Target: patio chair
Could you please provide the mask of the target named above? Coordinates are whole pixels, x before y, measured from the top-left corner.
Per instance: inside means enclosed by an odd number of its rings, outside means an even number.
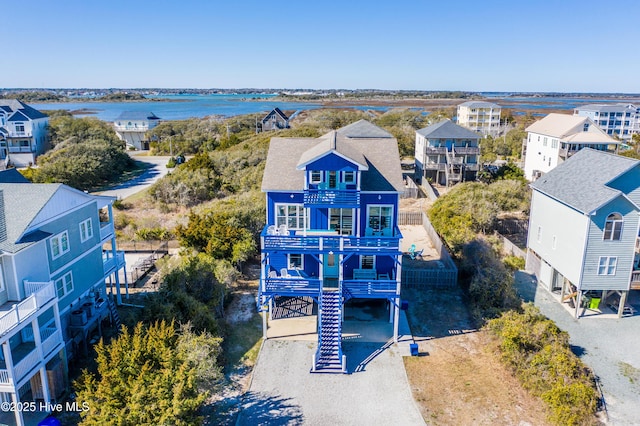
[[[417,250],[415,244],[412,244],[409,249],[408,252],[410,256],[411,259],[414,260],[418,257],[422,258],[422,254],[424,250],[425,249]]]
[[[278,234],[282,236],[287,236],[289,235],[289,231],[287,225],[280,225],[278,229]]]
[[[277,272],[272,270],[273,271],[269,271],[268,276],[268,278],[276,278],[278,277]]]
[[[286,268],[281,268],[280,273],[281,273],[281,277],[288,277],[286,278],[290,277],[289,272],[288,274],[288,269]]]
[[[277,235],[278,233],[277,229],[275,225],[269,225],[267,229],[267,235]]]

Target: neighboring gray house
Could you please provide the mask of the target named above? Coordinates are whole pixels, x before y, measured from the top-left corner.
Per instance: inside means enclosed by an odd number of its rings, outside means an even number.
[[[156,127],[159,123],[161,119],[151,112],[137,111],[125,111],[118,116],[114,122],[114,127],[117,134],[120,139],[126,142],[127,145],[139,150],[149,150],[149,141],[146,136],[146,132]]]
[[[479,167],[479,159],[480,153],[479,142],[481,135],[466,128],[458,125],[446,119],[440,122],[416,131],[415,157],[416,167],[416,179],[420,181],[424,179],[436,184],[447,186],[463,181],[475,180]]]
[[[625,303],[629,291],[640,289],[640,272],[637,245],[640,220],[640,161],[588,148],[584,148],[531,184],[533,190],[530,213],[528,242],[527,269],[535,273],[540,284],[553,293],[557,293],[562,303],[572,303],[578,318],[585,293],[592,299],[599,300],[600,311],[611,305],[620,317],[626,312]],[[596,308],[597,302],[590,307]]]
[[[49,119],[47,115],[15,99],[0,99],[0,158],[1,164],[0,168],[4,168],[8,164],[18,167],[25,167],[36,164],[37,157],[49,149],[49,140],[48,127]]]
[[[264,117],[261,121],[261,127],[262,131],[267,131],[284,129],[289,128],[289,116],[276,107]]]

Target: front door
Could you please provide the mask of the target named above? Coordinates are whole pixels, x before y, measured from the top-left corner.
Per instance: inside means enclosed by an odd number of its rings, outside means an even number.
[[[323,279],[337,279],[339,275],[339,268],[338,255],[331,253],[323,255]]]

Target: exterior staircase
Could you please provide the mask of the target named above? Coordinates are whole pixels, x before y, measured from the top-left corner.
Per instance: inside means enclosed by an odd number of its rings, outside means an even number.
[[[342,353],[341,343],[342,311],[342,292],[337,289],[333,291],[325,291],[321,294],[319,314],[320,316],[318,338],[318,349],[314,357],[312,372],[320,373],[346,373],[346,358]]]
[[[116,304],[112,301],[110,297],[107,297],[107,300],[110,313],[111,317],[111,323],[114,327],[118,335],[121,329],[121,322],[118,311],[117,310]]]
[[[446,185],[449,186],[462,180],[462,175],[464,171],[464,166],[462,158],[456,156],[454,147],[451,147],[451,150],[447,149],[446,156],[446,166],[445,170],[446,180]]]

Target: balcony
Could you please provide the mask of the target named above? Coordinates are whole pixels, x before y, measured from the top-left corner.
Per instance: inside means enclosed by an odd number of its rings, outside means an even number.
[[[262,242],[263,251],[271,251],[296,252],[300,253],[305,252],[312,252],[316,253],[332,251],[343,253],[375,254],[382,252],[399,252],[399,241],[402,236],[400,230],[396,226],[391,236],[338,236],[335,231],[325,230],[308,230],[296,231],[294,235],[267,235],[268,226],[266,226],[261,234],[263,243]]]
[[[16,304],[7,303],[2,307],[9,307],[0,314],[0,336],[4,335],[21,324],[24,324],[31,320],[32,315],[40,308],[48,303],[48,302],[57,298],[53,282],[42,283],[28,282],[24,283],[25,292],[28,296],[23,300]]]
[[[445,147],[437,147],[427,146],[426,149],[426,154],[446,154],[447,152],[447,148]]]
[[[333,207],[354,208],[359,206],[360,200],[360,192],[355,190],[309,189],[304,191],[304,207],[313,207]]]
[[[25,131],[9,131],[9,135],[8,136],[9,138],[14,137],[32,137],[32,133],[30,130],[29,132]]]
[[[127,126],[129,125],[121,126],[116,125],[114,126],[116,131],[121,131],[142,132],[146,132],[146,131],[150,130],[149,126]]]
[[[13,375],[13,384],[18,383],[42,361],[55,350],[62,348],[63,341],[61,332],[54,328],[41,329],[41,346],[43,359],[40,352],[35,344],[31,342],[23,343],[12,349],[12,358],[14,358]],[[0,385],[12,385],[11,376],[5,364],[0,370]]]
[[[9,146],[8,149],[9,153],[28,153],[35,152],[35,148],[33,148],[29,146],[20,146],[22,147]]]
[[[103,268],[105,277],[116,271],[120,266],[124,264],[125,260],[124,251],[116,251],[116,256],[114,257],[112,251],[103,251],[102,257],[103,259]]]
[[[480,148],[478,147],[470,147],[464,146],[466,147],[455,147],[453,148],[453,152],[457,155],[479,155],[480,153]]]
[[[433,170],[444,171],[446,167],[446,163],[427,163],[423,165],[424,170]]]
[[[100,222],[100,233],[101,241],[105,243],[105,240],[110,239],[114,234],[114,227],[113,222]]]
[[[397,282],[387,277],[383,277],[378,279],[362,280],[348,279],[343,281],[342,287],[347,295],[352,297],[385,298],[396,294],[397,288]]]
[[[300,277],[271,277],[263,279],[263,293],[285,295],[308,296],[314,296],[319,293],[320,289],[321,280],[316,278]]]

